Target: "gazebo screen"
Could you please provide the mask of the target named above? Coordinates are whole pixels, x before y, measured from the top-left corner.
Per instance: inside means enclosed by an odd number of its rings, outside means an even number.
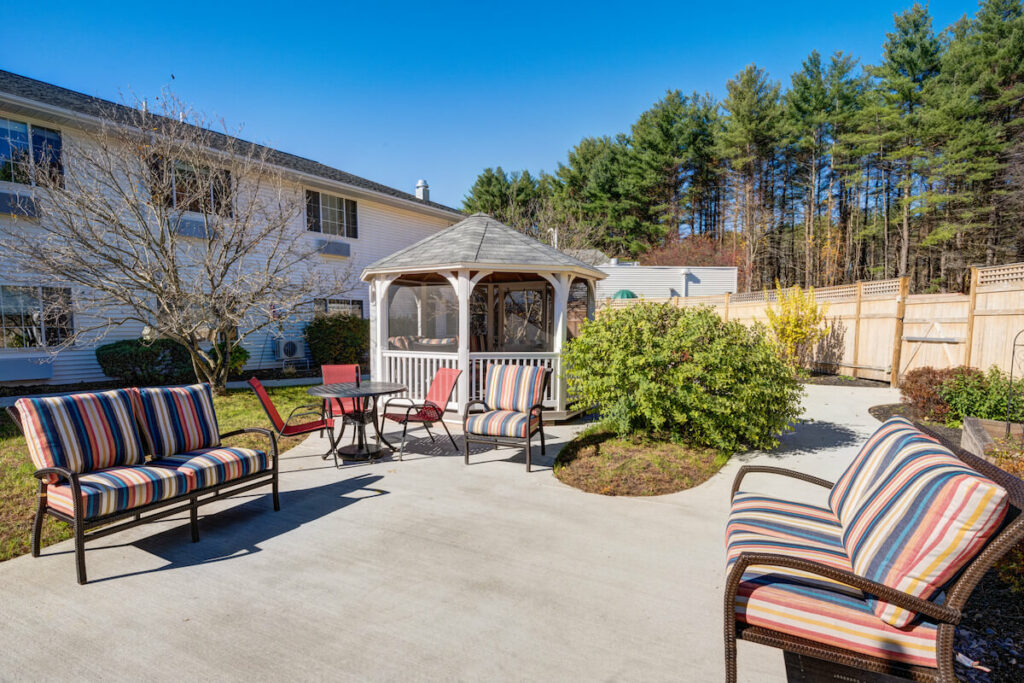
[[[389,303],[388,312],[388,349],[395,350],[453,352],[457,351],[458,317],[458,302],[453,288],[448,284],[406,284],[395,282],[388,290]]]

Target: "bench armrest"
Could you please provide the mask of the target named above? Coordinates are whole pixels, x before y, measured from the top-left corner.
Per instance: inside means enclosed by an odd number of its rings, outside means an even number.
[[[754,473],[767,473],[785,476],[800,480],[830,489],[834,486],[834,483],[824,479],[793,470],[773,466],[751,465],[741,467],[734,480],[730,497],[730,501],[739,490],[741,483],[747,474]]]
[[[71,482],[77,479],[77,474],[63,467],[52,466],[35,470],[34,475],[38,479],[43,480],[50,475],[55,475]]]
[[[230,438],[236,436],[249,433],[261,434],[267,437],[271,443],[272,456],[275,464],[276,464],[278,457],[277,435],[272,431],[265,428],[252,427],[250,428],[243,428],[220,434],[220,439]]]
[[[960,610],[932,602],[877,582],[852,572],[802,558],[798,558],[775,553],[754,553],[742,552],[731,569],[726,584],[726,592],[725,603],[727,611],[735,604],[736,593],[744,572],[749,566],[772,566],[797,570],[828,578],[861,590],[876,597],[910,611],[924,615],[937,621],[955,625],[962,619]]]
[[[467,403],[464,410],[463,417],[463,422],[464,424],[470,413],[470,408],[475,405],[479,405],[483,406],[486,412],[488,406],[484,401],[480,400],[472,400]]]

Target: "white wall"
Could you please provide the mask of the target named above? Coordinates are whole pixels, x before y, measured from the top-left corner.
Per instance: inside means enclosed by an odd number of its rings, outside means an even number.
[[[606,264],[597,267],[603,272],[607,274],[607,278],[596,283],[596,295],[598,300],[609,298],[616,292],[623,289],[631,291],[640,297],[653,298],[713,295],[736,292],[737,278],[737,269],[733,267],[690,267],[617,265]],[[684,276],[683,270],[688,270],[689,274]]]
[[[369,285],[359,280],[359,273],[369,264],[455,223],[458,217],[440,217],[410,208],[401,208],[346,192],[345,187],[323,180],[317,182],[316,190],[356,199],[358,215],[358,238],[352,239],[310,232],[306,229],[305,214],[297,216],[290,227],[295,239],[310,241],[330,240],[348,243],[351,252],[348,257],[317,255],[315,268],[350,273],[351,290],[338,298],[363,300],[363,317],[370,317]],[[0,361],[6,358],[30,358],[38,361],[51,363],[52,377],[48,380],[36,380],[19,383],[38,384],[64,384],[107,379],[95,359],[95,346],[115,340],[140,337],[142,325],[132,323],[111,332],[97,343],[83,343],[51,355],[40,349],[0,349]],[[249,368],[280,367],[281,363],[274,356],[274,337],[301,338],[305,320],[289,322],[267,332],[253,335],[245,340],[244,345],[250,353]],[[16,265],[0,256],[0,284],[48,284],[16,271]],[[0,109],[0,116],[60,129],[65,139],[88,140],[81,133],[20,114],[6,114]],[[0,214],[0,222],[8,226],[14,224],[18,230],[32,231],[33,220]],[[19,185],[0,182],[0,190],[26,189]],[[73,173],[73,165],[65,158],[65,172]],[[0,375],[0,386],[11,381]],[[296,185],[295,192],[302,192],[305,187]]]

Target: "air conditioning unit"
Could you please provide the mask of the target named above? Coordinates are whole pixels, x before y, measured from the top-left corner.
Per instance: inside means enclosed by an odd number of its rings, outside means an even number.
[[[304,358],[304,341],[300,339],[283,338],[275,340],[275,355],[278,360],[291,360]]]

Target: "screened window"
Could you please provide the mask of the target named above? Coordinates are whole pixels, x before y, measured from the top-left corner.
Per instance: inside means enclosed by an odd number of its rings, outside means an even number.
[[[67,341],[73,333],[73,324],[71,310],[71,290],[66,288],[0,285],[0,349],[38,348],[56,346]]]
[[[333,195],[307,190],[306,194],[307,212],[307,228],[311,231],[340,236],[354,239],[358,237],[358,219],[357,204],[355,200],[347,199]]]
[[[196,166],[183,162],[177,161],[173,163],[158,161],[153,164],[153,193],[156,200],[165,206],[176,210],[225,216],[232,216],[231,185],[230,171]]]
[[[320,314],[332,315],[337,314],[344,314],[362,318],[363,316],[363,304],[362,300],[348,299],[316,299],[314,303],[316,312]]]
[[[61,156],[62,144],[60,132],[32,124],[0,118],[0,181],[11,182],[30,185],[35,183],[35,173],[48,169],[59,178],[63,175]]]

